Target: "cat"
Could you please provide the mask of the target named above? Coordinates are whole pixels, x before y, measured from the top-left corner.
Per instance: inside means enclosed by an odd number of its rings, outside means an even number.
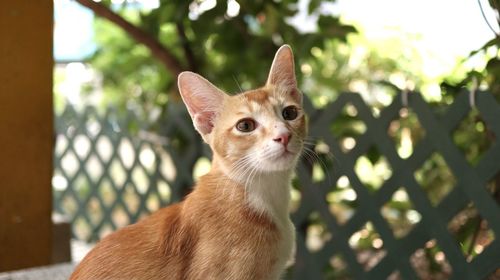
[[[265,87],[233,95],[228,95],[197,74],[183,71],[178,77],[179,91],[191,117],[195,128],[213,151],[211,170],[199,179],[193,191],[181,202],[159,210],[135,224],[125,227],[106,237],[93,248],[76,268],[70,279],[236,279],[274,280],[282,277],[288,261],[294,257],[295,230],[289,216],[290,187],[291,177],[302,150],[307,131],[306,119],[302,106],[302,94],[297,87],[292,49],[285,44],[276,52]]]

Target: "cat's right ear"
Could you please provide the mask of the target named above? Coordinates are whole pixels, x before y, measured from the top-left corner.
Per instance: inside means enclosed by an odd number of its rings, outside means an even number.
[[[186,71],[178,75],[178,87],[183,100],[193,121],[194,126],[206,141],[206,136],[212,132],[216,118],[221,111],[225,93],[216,87],[203,77],[195,73]]]
[[[302,102],[302,95],[297,88],[297,83],[295,73],[294,59],[292,50],[289,45],[282,45],[276,53],[271,67],[266,85],[270,85],[277,86],[283,88],[287,92],[289,92],[291,96],[301,104]]]

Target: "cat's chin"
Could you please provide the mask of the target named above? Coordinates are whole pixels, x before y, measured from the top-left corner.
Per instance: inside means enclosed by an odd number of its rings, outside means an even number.
[[[259,161],[258,164],[248,167],[245,172],[241,173],[234,170],[223,168],[225,174],[232,179],[236,181],[245,181],[247,176],[258,178],[262,175],[266,174],[279,173],[283,173],[283,175],[288,175],[295,167],[297,163],[297,154],[289,151],[278,156],[264,160]]]
[[[261,164],[259,169],[266,173],[271,172],[283,171],[287,171],[291,170],[296,166],[297,158],[297,153],[292,152],[288,151],[284,151],[283,153],[277,156],[263,162]]]

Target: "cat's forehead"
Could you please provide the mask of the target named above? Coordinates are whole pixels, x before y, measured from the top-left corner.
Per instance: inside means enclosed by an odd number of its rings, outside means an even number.
[[[270,101],[271,95],[270,97],[270,92],[266,89],[264,88],[260,88],[262,89],[258,89],[245,92],[241,94],[241,98],[243,98],[250,102],[254,102],[260,104],[262,104]]]
[[[229,96],[225,102],[223,111],[225,116],[235,116],[239,118],[248,117],[256,118],[258,116],[262,117],[267,116],[273,116],[285,106],[294,105],[301,107],[290,94],[290,91],[283,88],[279,88],[272,86],[266,86],[264,87],[248,91],[235,95]],[[227,121],[231,122],[234,120],[227,117]]]
[[[237,96],[240,101],[247,104],[253,109],[260,107],[275,106],[280,105],[286,102],[290,97],[286,94],[274,87],[266,87],[260,88],[242,93]]]

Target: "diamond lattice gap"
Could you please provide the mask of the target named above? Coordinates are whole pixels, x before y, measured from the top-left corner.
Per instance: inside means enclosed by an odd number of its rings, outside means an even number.
[[[385,181],[391,177],[392,171],[390,165],[385,157],[379,153],[376,149],[372,147],[365,156],[362,156],[357,159],[355,164],[354,169],[360,180],[369,191],[373,192],[379,189]]]
[[[55,169],[54,174],[52,178],[52,183],[53,191],[58,194],[61,192],[62,192],[67,189],[68,185],[68,181],[61,173],[59,169]]]
[[[99,194],[105,205],[105,206],[109,207],[116,199],[116,192],[112,186],[111,182],[107,179],[102,182],[102,183],[99,188]]]
[[[477,109],[472,109],[466,117],[461,122],[452,135],[454,142],[463,153],[468,162],[475,166],[480,160],[483,154],[493,145],[496,138],[492,130],[488,129],[487,125],[483,120],[480,113]]]
[[[159,181],[157,187],[158,193],[160,200],[160,205],[165,205],[170,202],[171,202],[172,196],[172,192],[171,188],[167,182],[165,181]]]
[[[61,155],[68,146],[68,141],[65,135],[63,134],[57,134],[55,145],[54,153],[56,154],[56,158],[60,158]]]
[[[331,125],[331,133],[338,139],[339,145],[342,151],[346,153],[353,149],[357,145],[356,138],[365,133],[367,128],[365,123],[358,117],[358,110],[351,103],[347,103],[342,110],[339,115]]]
[[[397,270],[393,272],[387,277],[387,280],[398,280],[402,279],[401,274],[399,271],[400,270]]]
[[[348,241],[351,248],[355,251],[357,258],[358,262],[364,267],[365,271],[369,271],[379,263],[384,257],[387,253],[385,249],[383,249],[383,241],[380,237],[379,233],[375,229],[371,222],[367,222],[360,230],[352,234]]]
[[[137,166],[133,169],[132,174],[132,180],[136,188],[136,189],[141,195],[146,193],[148,189],[149,185],[149,180],[150,180],[148,175],[144,168],[140,167],[141,166]]]
[[[93,225],[96,225],[101,222],[101,221],[103,217],[103,211],[100,204],[98,199],[96,197],[92,197],[89,201],[87,205],[86,210],[88,216],[90,220]]]
[[[96,151],[104,162],[108,162],[109,161],[112,154],[113,148],[113,146],[111,142],[108,137],[104,136],[101,136],[96,142]]]
[[[112,233],[114,231],[112,227],[108,224],[106,224],[100,229],[99,234],[99,238],[101,239]]]
[[[126,171],[118,159],[115,159],[111,164],[109,169],[107,170],[108,174],[111,178],[111,180],[115,183],[116,187],[121,188],[125,182],[127,175]]]
[[[451,191],[455,187],[456,181],[455,177],[449,168],[443,157],[437,153],[433,153],[428,160],[424,162],[420,169],[415,172],[415,177],[420,186],[424,189],[432,205],[435,206],[439,204]]]
[[[129,183],[125,186],[125,190],[122,194],[124,203],[125,203],[126,207],[129,211],[131,213],[134,215],[138,213],[140,201],[139,195],[135,189],[134,185],[133,185]]]
[[[356,210],[357,206],[357,195],[356,193],[350,184],[350,182],[347,176],[341,176],[337,181],[336,187],[331,191],[327,195],[326,199],[328,203],[330,212],[334,215],[338,223],[342,225],[346,223],[354,214]]]
[[[88,240],[90,239],[91,231],[91,227],[85,219],[81,217],[78,217],[73,223],[74,233],[77,237],[77,239],[82,240]]]
[[[85,175],[81,174],[75,179],[75,180],[72,185],[74,192],[75,190],[76,197],[79,201],[83,201],[87,199],[91,192],[91,185],[89,181]]]
[[[312,164],[312,178],[313,182],[321,182],[326,180],[330,183],[331,181],[329,169],[332,167],[332,162],[333,158],[330,150],[330,146],[326,142],[322,140],[318,140],[315,145],[314,149],[309,147],[305,147],[304,154],[304,159],[310,164]]]
[[[65,214],[69,215],[70,217],[74,217],[76,214],[78,210],[78,203],[77,201],[71,193],[63,197],[62,198],[62,209],[64,209]]]
[[[289,210],[290,214],[293,214],[298,211],[301,205],[302,199],[302,195],[299,188],[299,183],[298,179],[295,174],[292,180],[292,187],[290,191],[290,205]]]
[[[193,177],[196,181],[202,176],[206,174],[210,171],[211,166],[211,162],[208,158],[204,157],[200,157],[196,162],[193,168]]]
[[[90,142],[89,138],[85,135],[81,134],[78,134],[78,135],[74,137],[73,143],[73,147],[76,153],[80,159],[84,159],[86,157],[90,150]]]
[[[119,228],[129,224],[129,218],[127,214],[124,209],[120,206],[117,206],[116,208],[112,210],[112,214],[111,215],[113,223],[115,224],[117,228]]]
[[[91,155],[85,164],[85,170],[93,182],[97,182],[100,178],[104,172],[103,167],[101,163],[97,158],[95,155]]]
[[[119,145],[118,152],[119,155],[121,160],[126,168],[131,168],[134,163],[135,155],[136,157],[134,147],[131,141],[132,140],[126,139],[128,138],[123,138]]]
[[[146,204],[147,209],[149,212],[153,212],[159,209],[160,207],[160,201],[158,197],[160,195],[152,193],[147,197]]]
[[[329,232],[325,223],[317,212],[312,212],[308,219],[309,223],[307,228],[306,239],[306,245],[307,249],[311,252],[317,252],[321,250],[324,246],[332,237],[331,233]]]
[[[416,114],[411,110],[407,108],[402,108],[399,113],[399,118],[392,121],[388,128],[388,135],[392,138],[395,143],[396,148],[398,153],[401,158],[405,159],[409,157],[413,154],[414,148],[420,140],[425,137],[425,131],[421,125]]]
[[[139,154],[139,161],[142,166],[146,169],[148,173],[153,173],[155,170],[156,164],[156,158],[155,151],[150,147],[152,146],[148,145],[144,144],[141,148]]]
[[[61,158],[61,159],[60,163],[63,171],[67,174],[68,177],[72,177],[75,175],[79,168],[79,163],[78,159],[73,152],[69,151]]]
[[[402,187],[396,191],[388,202],[384,204],[381,210],[382,216],[386,219],[392,230],[395,237],[397,238],[401,238],[407,235],[411,230],[421,219],[421,214],[415,210],[411,201],[405,189]]]
[[[158,151],[160,158],[161,159],[159,164],[160,164],[159,168],[161,173],[164,178],[170,181],[174,181],[177,177],[177,168],[173,161],[172,157],[163,149]]]
[[[410,257],[410,263],[420,280],[421,279],[450,279],[452,272],[452,268],[446,257],[445,253],[441,250],[439,246],[437,245],[436,240],[433,239],[425,243],[425,247],[416,250]]]
[[[457,243],[460,247],[462,252],[466,258],[468,262],[471,262],[474,258],[482,253],[495,239],[495,235],[488,225],[488,221],[482,219],[473,203],[470,203],[465,207],[450,220],[448,224],[448,231],[454,236]]]
[[[325,270],[325,279],[352,279],[352,278],[349,272],[348,266],[343,257],[340,253],[336,254],[331,257],[327,267]]]
[[[85,126],[87,133],[87,135],[92,136],[90,137],[95,138],[102,129],[100,122],[100,118],[95,111],[93,112],[88,112],[86,113],[87,117],[87,122],[86,120]]]

